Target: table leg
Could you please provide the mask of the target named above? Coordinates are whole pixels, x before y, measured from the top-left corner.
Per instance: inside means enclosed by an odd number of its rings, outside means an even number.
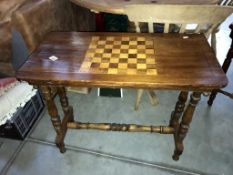
[[[186,101],[187,101],[188,93],[187,91],[181,91],[179,95],[178,100],[176,104],[175,109],[172,113],[171,116],[170,125],[172,128],[173,126],[176,132],[175,133],[176,135],[178,130],[179,124],[179,120],[184,110]]]
[[[69,104],[68,99],[66,95],[66,91],[65,87],[58,87],[57,90],[59,91],[57,91],[60,98],[60,101],[64,114],[65,117],[68,117],[68,121],[70,122],[74,122],[73,110],[72,106],[69,106]]]
[[[51,88],[48,86],[40,86],[40,88],[42,92],[47,105],[49,116],[50,114],[52,124],[53,124],[55,130],[57,135],[56,134],[56,138],[55,142],[57,146],[60,150],[61,153],[64,153],[65,151],[65,146],[63,138],[64,138],[62,129],[62,125],[60,117],[58,113],[58,111],[53,99],[51,91]]]
[[[201,92],[193,92],[190,98],[190,100],[189,104],[186,109],[182,117],[182,121],[181,121],[177,135],[177,137],[175,141],[176,142],[175,145],[176,148],[175,149],[173,157],[174,160],[179,160],[179,157],[182,153],[184,148],[183,143],[183,141],[188,131],[190,123],[191,123],[192,119],[196,106],[200,100],[201,96]]]

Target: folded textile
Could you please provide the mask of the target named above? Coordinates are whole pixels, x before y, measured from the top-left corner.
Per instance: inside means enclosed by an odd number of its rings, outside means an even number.
[[[10,120],[13,116],[15,112],[16,112],[18,108],[22,107],[36,94],[37,90],[33,88],[34,87],[30,85],[26,82],[20,82],[15,86],[10,89],[0,97],[0,125],[5,124],[7,120]]]

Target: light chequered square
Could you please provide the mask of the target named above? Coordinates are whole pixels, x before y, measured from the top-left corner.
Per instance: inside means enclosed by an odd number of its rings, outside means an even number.
[[[153,40],[149,39],[145,37],[135,37],[131,36],[127,37],[115,36],[93,36],[88,49],[86,52],[85,57],[79,71],[81,73],[101,74],[105,74],[140,75],[157,75],[156,62],[155,56],[154,45]]]

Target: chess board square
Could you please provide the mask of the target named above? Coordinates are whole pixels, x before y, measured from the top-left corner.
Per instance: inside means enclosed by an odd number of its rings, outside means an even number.
[[[115,45],[121,45],[121,41],[118,41],[116,40],[112,43]]]
[[[145,45],[152,46],[153,46],[153,41],[151,40],[147,40],[145,43]]]
[[[137,44],[140,45],[145,45],[145,41],[137,41]]]
[[[119,58],[120,56],[120,54],[112,54],[112,57],[110,58]]]
[[[96,53],[103,53],[104,51],[104,49],[96,49]]]
[[[156,65],[154,64],[147,64],[147,69],[156,69]]]
[[[137,57],[143,59],[147,58],[146,57],[146,54],[137,54]]]
[[[99,63],[101,62],[101,58],[99,57],[93,57],[92,62]],[[84,61],[83,65],[85,63]]]
[[[114,49],[113,48],[112,53],[116,54],[120,54],[120,51],[122,50],[118,49]]]
[[[111,53],[104,53],[103,52],[102,57],[109,58],[111,57]]]
[[[129,49],[128,53],[131,54],[136,54],[137,53],[137,49]]]
[[[142,75],[147,73],[147,70],[145,69],[137,69],[137,74],[138,74]]]
[[[146,45],[146,49],[153,49],[153,45]]]
[[[145,37],[137,37],[137,41],[145,41],[146,40]]]
[[[101,60],[102,63],[109,63],[110,59],[111,58],[103,57]]]
[[[131,63],[129,63],[128,66],[128,68],[135,69],[137,68],[136,62],[135,64]]]
[[[146,63],[146,59],[137,59],[137,63],[144,63],[145,64]]]
[[[109,67],[109,63],[102,63],[101,61],[100,66],[100,68],[108,68]]]
[[[137,72],[137,70],[135,69],[127,69],[127,74],[131,75],[135,75]]]
[[[92,63],[91,66],[93,68],[98,68],[100,65],[100,63]]]
[[[146,46],[144,45],[137,45],[137,49],[144,49],[144,53],[145,52]]]
[[[157,75],[157,70],[155,69],[147,69],[147,73],[145,74],[150,75]]]
[[[119,61],[119,63],[127,63],[128,59],[126,58],[120,58]]]
[[[104,53],[112,53],[112,49],[104,49]]]
[[[114,41],[114,37],[109,36],[105,39],[108,41]]]
[[[86,62],[82,64],[81,67],[81,68],[86,69],[90,68],[92,63],[90,62]]]
[[[119,69],[127,69],[127,64],[125,63],[119,63],[118,66]]]
[[[128,37],[122,37],[122,41],[129,41],[131,39]]]
[[[97,73],[108,73],[108,69],[106,68],[100,68],[99,71],[101,71]]]
[[[121,44],[124,45],[129,45],[129,42],[131,41],[121,41]]]
[[[120,49],[121,47],[121,45],[113,45],[112,48],[115,49]]]
[[[137,49],[137,45],[129,45],[129,49]]]
[[[95,53],[89,52],[87,52],[86,55],[86,57],[94,57]]]
[[[147,60],[146,58],[146,63],[149,64],[155,64],[155,59],[152,59],[148,58]]]
[[[123,49],[129,49],[129,45],[121,45],[120,48]]]
[[[109,44],[105,45],[105,49],[112,49],[113,47],[113,45],[107,45]]]
[[[111,45],[115,42],[113,41],[106,41],[106,44]]]
[[[137,59],[131,58],[129,58],[128,61],[128,63],[131,63],[136,64],[137,63]]]
[[[153,54],[146,54],[146,58],[151,59],[155,59],[155,55]]]
[[[93,44],[92,43],[89,47],[89,49],[96,49],[97,47],[96,43],[95,45]]]
[[[136,58],[137,56],[137,54],[130,54],[129,53],[128,58]]]
[[[96,53],[95,52],[94,57],[102,57],[102,54],[100,53]]]
[[[118,63],[110,63],[109,66],[109,68],[118,68]]]
[[[154,49],[146,49],[146,52],[144,53],[149,54],[154,54]]]
[[[119,62],[119,58],[110,58],[110,63],[118,63]]]
[[[122,49],[121,48],[120,53],[128,53],[128,49]]]
[[[97,45],[96,48],[100,49],[104,49],[105,47],[105,45]]]
[[[121,37],[114,37],[114,41],[121,41]]]
[[[122,69],[118,68],[118,74],[127,74],[127,69]]]
[[[121,53],[120,56],[120,58],[128,58],[128,54]]]
[[[129,43],[129,45],[137,45],[137,41],[132,41],[132,39]]]
[[[99,40],[99,36],[93,36],[92,39],[92,41],[98,41]]]
[[[118,69],[116,68],[109,68],[108,70],[108,74],[118,74]]]
[[[138,48],[137,53],[144,54],[145,53],[145,49],[139,49]]]
[[[137,41],[137,38],[139,37],[131,36],[130,39],[130,41]]]
[[[137,69],[146,69],[146,64],[140,64],[142,63],[138,64],[137,65]]]
[[[104,40],[99,40],[98,43],[98,45],[105,45],[106,43],[106,41]]]

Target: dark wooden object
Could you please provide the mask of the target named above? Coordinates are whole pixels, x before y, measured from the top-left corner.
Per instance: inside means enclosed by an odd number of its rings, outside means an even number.
[[[230,66],[231,62],[233,58],[233,22],[229,27],[231,30],[230,37],[232,40],[230,48],[228,52],[225,60],[222,66],[223,71],[224,71],[226,74]],[[227,96],[232,99],[233,99],[233,94],[230,93],[222,90],[220,89],[212,91],[211,95],[210,96],[208,101],[208,105],[210,106],[212,105],[214,100],[216,97],[217,93],[221,93]]]
[[[186,35],[182,34],[152,34],[118,33],[77,33],[68,32],[64,33],[50,33],[17,73],[18,79],[24,80],[34,85],[39,85],[44,95],[48,108],[52,123],[56,132],[57,136],[55,141],[61,152],[65,152],[64,139],[66,134],[67,128],[80,129],[92,129],[118,131],[147,132],[155,132],[163,134],[173,134],[175,139],[175,151],[173,157],[174,160],[178,160],[184,148],[183,141],[187,133],[196,106],[199,100],[202,91],[210,91],[224,87],[227,83],[227,79],[206,39],[203,35],[199,34]],[[65,86],[104,87],[114,88],[118,87],[127,88],[160,89],[181,90],[174,112],[172,114],[169,126],[147,126],[131,124],[89,123],[75,122],[73,118],[73,108],[69,105],[65,90]],[[114,37],[119,39],[119,37],[135,37],[146,38],[154,43],[150,46],[149,55],[142,50],[144,43],[140,41],[140,47],[136,46],[131,46],[126,50],[126,42],[122,43],[125,49],[119,51],[123,53],[124,58],[119,63],[109,64],[109,69],[114,65],[114,70],[99,69],[93,69],[90,65],[87,67],[82,63],[90,64],[86,54],[92,40],[93,36],[103,38]],[[58,93],[64,114],[64,119],[60,119],[57,109],[53,100],[51,89],[54,89]],[[100,57],[102,62],[106,66],[107,61],[117,57],[120,61],[120,55],[111,52],[116,52],[115,48],[110,49],[106,49],[108,56],[111,54],[110,58],[106,58],[105,54],[97,54],[96,57]],[[185,103],[187,99],[188,91],[193,91],[189,104],[185,110]],[[137,69],[127,70],[121,71],[124,67],[129,69],[133,66],[131,62],[138,62]],[[154,64],[144,64],[140,57],[152,57],[148,61]],[[48,58],[53,55],[59,58],[54,62]],[[134,52],[140,55],[127,53]],[[99,60],[99,58],[90,58]],[[93,66],[96,68],[96,62]],[[101,45],[97,44],[97,48]]]

